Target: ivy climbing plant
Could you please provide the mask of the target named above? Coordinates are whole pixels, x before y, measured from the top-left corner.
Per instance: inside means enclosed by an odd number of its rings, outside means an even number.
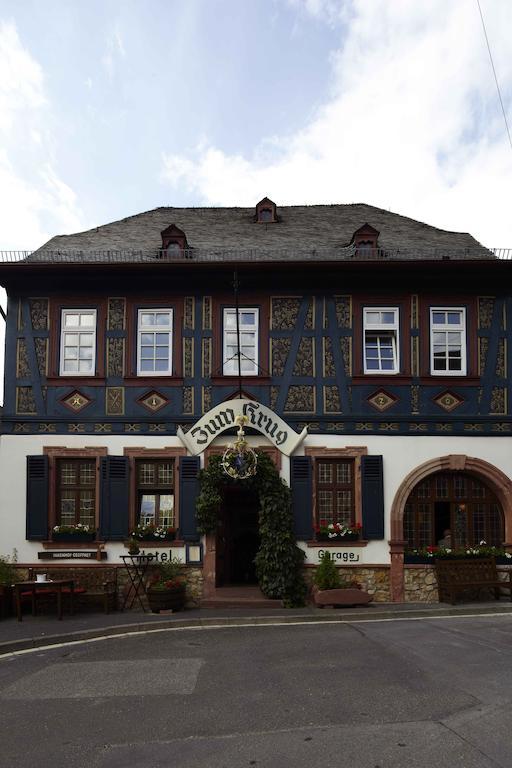
[[[260,588],[265,596],[283,600],[285,606],[294,608],[305,604],[306,588],[302,571],[304,552],[296,546],[293,530],[293,520],[290,489],[281,478],[272,460],[264,452],[258,452],[257,474],[244,480],[238,480],[228,477],[222,469],[220,456],[211,456],[207,468],[200,473],[200,491],[196,504],[197,527],[199,532],[205,534],[214,533],[218,526],[222,502],[222,487],[226,485],[239,486],[258,495],[259,502],[259,516],[260,546],[256,556],[256,572]]]

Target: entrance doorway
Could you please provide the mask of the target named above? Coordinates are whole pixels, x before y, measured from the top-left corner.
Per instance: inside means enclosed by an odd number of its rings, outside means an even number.
[[[256,493],[237,486],[225,486],[223,490],[223,503],[221,511],[220,523],[216,535],[216,587],[235,585],[249,585],[257,583],[254,559],[260,546],[259,523],[259,501]]]

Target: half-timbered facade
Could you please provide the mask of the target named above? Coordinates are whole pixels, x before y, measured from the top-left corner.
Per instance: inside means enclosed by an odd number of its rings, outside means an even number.
[[[510,366],[507,350],[512,324],[510,265],[465,233],[448,232],[366,205],[280,206],[265,198],[254,208],[161,208],[75,235],[56,237],[33,254],[5,254],[0,267],[0,282],[8,291],[5,363],[5,394],[0,443],[0,537],[4,553],[15,547],[21,562],[33,564],[52,553],[67,562],[94,548],[113,562],[119,561],[133,527],[144,524],[176,529],[175,541],[152,542],[145,547],[204,566],[204,593],[255,578],[251,563],[257,538],[257,507],[242,491],[226,491],[219,535],[200,538],[194,525],[198,469],[233,440],[236,415],[246,414],[250,445],[269,452],[293,492],[296,539],[306,553],[306,567],[316,564],[325,547],[381,600],[432,599],[428,577],[404,563],[404,548],[436,545],[448,528],[457,544],[506,544],[512,537]],[[333,521],[362,529],[358,541],[318,541],[317,527]],[[59,543],[54,527],[80,524],[95,531],[93,543]]]

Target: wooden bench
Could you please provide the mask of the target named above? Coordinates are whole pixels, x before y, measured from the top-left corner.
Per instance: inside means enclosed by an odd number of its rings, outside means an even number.
[[[118,608],[118,596],[117,567],[99,566],[61,568],[41,567],[29,569],[29,579],[35,579],[38,574],[47,574],[48,579],[74,579],[74,601],[76,609],[93,607],[100,604],[106,614]],[[49,597],[52,597],[50,588]]]
[[[466,591],[471,590],[479,594],[481,590],[493,590],[496,601],[500,599],[503,590],[508,590],[512,602],[512,570],[504,568],[497,568],[494,557],[484,558],[451,559],[437,558],[435,562],[435,568],[440,602],[448,602],[455,604],[457,595]],[[499,578],[500,573],[507,574],[507,578],[503,580]]]

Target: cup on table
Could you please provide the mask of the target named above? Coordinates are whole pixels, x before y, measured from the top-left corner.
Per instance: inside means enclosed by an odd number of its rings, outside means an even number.
[[[47,574],[37,574],[36,579],[37,582],[46,582],[47,580]]]

